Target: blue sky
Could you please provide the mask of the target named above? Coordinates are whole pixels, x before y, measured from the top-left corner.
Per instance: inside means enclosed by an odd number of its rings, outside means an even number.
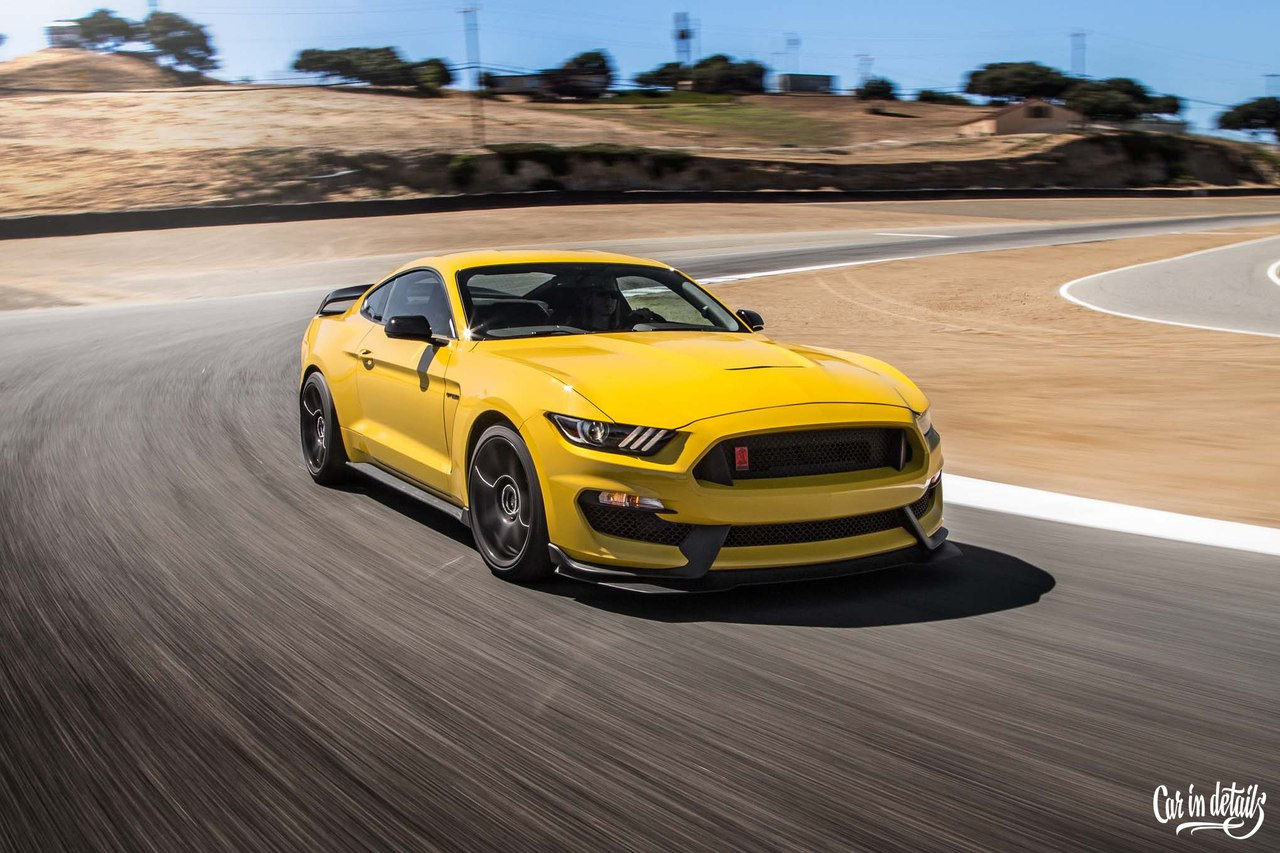
[[[859,53],[874,56],[872,73],[888,76],[906,90],[960,87],[965,72],[985,62],[1030,59],[1071,70],[1071,30],[1087,31],[1087,74],[1097,77],[1132,76],[1159,90],[1192,99],[1186,117],[1205,130],[1221,106],[1268,94],[1264,74],[1280,74],[1280,1],[1080,0],[1071,3],[1001,0],[959,2],[865,3],[831,0],[784,3],[755,0],[675,0],[668,4],[550,0],[483,0],[479,14],[482,58],[486,65],[534,69],[554,64],[583,49],[608,49],[625,78],[673,58],[672,13],[685,10],[699,25],[701,55],[720,52],[761,61],[780,71],[792,70],[795,55],[786,53],[786,33],[799,36],[798,70],[839,75],[841,86],[855,85]],[[223,63],[221,77],[283,77],[296,52],[304,47],[395,46],[411,59],[442,56],[458,64],[466,59],[460,2],[397,0],[161,0],[162,9],[181,13],[209,26]],[[8,35],[0,60],[44,47],[43,23],[56,18],[77,17],[103,5],[131,18],[145,16],[146,0],[46,0],[0,11],[0,32]]]

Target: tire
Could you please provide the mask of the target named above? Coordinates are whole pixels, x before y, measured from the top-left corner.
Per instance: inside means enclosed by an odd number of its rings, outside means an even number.
[[[305,379],[299,394],[300,434],[304,461],[313,480],[321,485],[334,485],[347,481],[350,475],[339,423],[328,386],[322,374],[314,372]]]
[[[515,430],[505,425],[494,425],[484,431],[477,442],[468,467],[468,493],[472,532],[481,556],[495,575],[506,580],[523,583],[545,580],[554,573],[548,549],[549,542],[543,500],[533,460],[523,440]]]

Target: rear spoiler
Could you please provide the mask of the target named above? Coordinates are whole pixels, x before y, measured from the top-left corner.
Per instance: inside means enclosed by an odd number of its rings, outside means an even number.
[[[323,299],[316,313],[321,316],[340,314],[347,310],[347,305],[336,309],[330,308],[333,304],[353,301],[363,295],[373,285],[369,284],[363,284],[341,288],[328,293]]]

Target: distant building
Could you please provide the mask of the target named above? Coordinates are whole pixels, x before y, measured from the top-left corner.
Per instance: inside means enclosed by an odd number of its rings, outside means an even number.
[[[959,125],[959,135],[964,136],[982,136],[1033,133],[1057,133],[1084,126],[1088,122],[1083,115],[1073,110],[1039,99],[1028,100],[1007,106]]]
[[[799,74],[777,74],[777,86],[782,93],[812,93],[829,94],[836,91],[836,77],[831,75]]]
[[[532,95],[542,93],[546,85],[546,81],[543,75],[537,74],[505,75],[491,75],[486,76],[487,88],[496,93],[503,94],[527,94]]]
[[[609,79],[607,75],[582,72],[569,72],[558,68],[532,74],[510,75],[489,75],[485,77],[487,87],[491,92],[499,94],[520,94],[549,99],[560,97],[597,98],[608,89]]]
[[[45,33],[49,47],[56,48],[77,48],[81,46],[80,33],[80,27],[75,21],[60,20],[51,22],[45,26]]]

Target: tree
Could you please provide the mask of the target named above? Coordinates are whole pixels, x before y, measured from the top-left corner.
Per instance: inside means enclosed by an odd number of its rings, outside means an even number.
[[[1066,94],[1065,103],[1067,107],[1093,119],[1112,121],[1130,121],[1139,117],[1141,110],[1139,103],[1124,92],[1099,81],[1087,81],[1076,84]]]
[[[1220,129],[1245,131],[1252,133],[1263,131],[1270,131],[1280,143],[1280,98],[1272,97],[1262,97],[1236,105],[1218,117],[1217,124]]]
[[[1000,99],[1021,100],[1035,97],[1057,99],[1073,84],[1073,80],[1059,70],[1034,62],[1003,62],[987,64],[969,73],[965,93]]]
[[[175,13],[153,12],[141,23],[141,39],[149,42],[160,56],[168,58],[172,66],[180,68],[184,67],[196,71],[209,71],[217,68],[219,64],[215,58],[216,52],[205,27]]]
[[[1067,106],[1091,118],[1107,121],[1131,121],[1142,116],[1173,115],[1180,113],[1183,107],[1181,99],[1171,95],[1153,95],[1147,86],[1131,78],[1110,78],[1099,81],[1077,81],[1065,94],[1064,99]]]
[[[1171,116],[1181,114],[1185,106],[1181,98],[1173,95],[1162,95],[1152,97],[1147,105],[1146,114],[1155,115],[1167,115]]]
[[[417,86],[416,66],[405,61],[394,47],[375,48],[349,48],[333,50],[317,49],[306,49],[300,52],[292,66],[294,70],[306,73],[318,73],[326,78],[365,83],[376,86]]]
[[[611,59],[608,53],[602,50],[594,50],[578,54],[556,68],[546,69],[541,72],[551,93],[558,97],[592,99],[600,97],[610,86],[614,78],[614,73]]]
[[[605,50],[594,50],[581,53],[564,63],[562,69],[569,72],[593,75],[603,75],[606,79],[605,86],[606,90],[612,85],[614,78],[614,71],[610,55]]]
[[[896,84],[886,78],[880,77],[870,77],[862,85],[855,90],[855,97],[860,100],[873,100],[890,101],[897,100]]]
[[[766,67],[759,62],[751,61],[736,62],[732,57],[722,54],[716,54],[701,60],[693,66],[689,74],[695,91],[711,93],[758,93],[764,91],[764,78],[767,72]]]
[[[139,27],[137,23],[117,15],[114,11],[103,8],[99,8],[90,14],[73,21],[78,25],[80,41],[83,47],[94,51],[111,52],[117,50],[125,44],[137,39]]]
[[[916,96],[916,101],[924,103],[932,103],[950,105],[971,105],[971,102],[959,95],[928,89],[921,89]]]
[[[418,88],[428,94],[437,95],[443,87],[453,82],[454,76],[444,59],[432,58],[418,63],[414,67],[414,76]]]
[[[639,86],[675,89],[681,80],[688,79],[689,69],[680,62],[667,62],[650,71],[636,75],[634,80]]]

